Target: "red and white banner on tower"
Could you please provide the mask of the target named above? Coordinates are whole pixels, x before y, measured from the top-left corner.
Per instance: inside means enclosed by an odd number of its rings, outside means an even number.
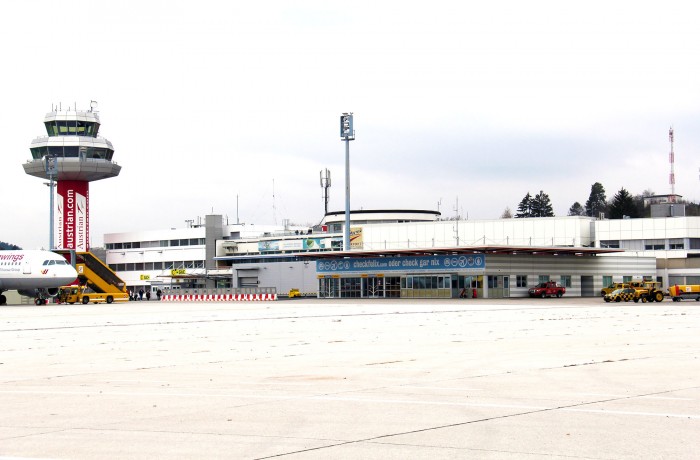
[[[58,236],[56,240],[56,248],[73,249],[77,251],[89,251],[89,182],[83,181],[64,181],[58,181],[57,194],[57,220],[56,224]]]

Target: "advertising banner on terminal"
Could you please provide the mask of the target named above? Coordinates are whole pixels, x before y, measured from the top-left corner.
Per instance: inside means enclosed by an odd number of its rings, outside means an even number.
[[[483,273],[485,269],[485,255],[481,254],[469,255],[417,256],[382,257],[362,258],[348,258],[329,260],[317,260],[316,265],[317,273],[333,274],[350,273],[395,272],[405,272],[409,273],[424,272],[434,272]]]
[[[258,249],[261,252],[276,251],[283,251],[316,250],[325,248],[325,244],[323,238],[305,238],[301,239],[297,238],[298,239],[284,240],[279,240],[263,241],[258,243]]]

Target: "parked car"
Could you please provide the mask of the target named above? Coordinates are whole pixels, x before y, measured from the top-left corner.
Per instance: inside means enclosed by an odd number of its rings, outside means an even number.
[[[613,291],[630,287],[630,285],[626,283],[613,283],[608,286],[601,289],[600,293],[601,297],[605,297],[607,295],[612,293]]]
[[[627,302],[633,300],[631,301],[638,302],[639,300],[639,295],[637,290],[633,288],[627,287],[621,289],[617,289],[606,295],[604,297],[605,302],[619,302],[623,301]]]
[[[560,298],[566,291],[565,287],[564,287],[558,283],[551,281],[541,283],[534,287],[529,288],[528,293],[530,297],[556,297]]]

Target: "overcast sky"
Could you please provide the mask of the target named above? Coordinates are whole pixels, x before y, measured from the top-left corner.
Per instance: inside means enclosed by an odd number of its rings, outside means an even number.
[[[48,189],[23,170],[32,139],[45,134],[43,119],[53,104],[85,110],[96,100],[102,124],[100,133],[115,145],[114,160],[123,167],[120,176],[90,184],[92,246],[102,246],[104,233],[171,228],[213,212],[248,224],[319,223],[324,213],[319,171],[331,170],[330,210],[344,210],[344,143],[339,140],[339,114],[354,111],[356,138],[350,145],[352,209],[428,209],[475,219],[498,219],[507,206],[513,211],[526,193],[547,192],[557,215],[565,215],[575,201],[585,204],[594,181],[602,183],[609,199],[623,187],[634,195],[649,189],[658,194],[670,194],[668,128],[675,127],[676,192],[691,201],[700,201],[700,29],[697,25],[700,7],[692,1],[488,1],[383,2],[379,1],[137,1],[25,1],[3,3],[0,25],[3,64],[1,121],[3,145],[0,157],[2,212],[1,240],[30,249],[48,245]]]

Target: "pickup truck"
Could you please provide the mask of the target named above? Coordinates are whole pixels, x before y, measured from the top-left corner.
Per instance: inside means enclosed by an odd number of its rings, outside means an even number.
[[[560,298],[566,291],[565,287],[562,286],[558,283],[551,281],[541,283],[536,286],[529,288],[528,293],[530,297],[555,297]]]

